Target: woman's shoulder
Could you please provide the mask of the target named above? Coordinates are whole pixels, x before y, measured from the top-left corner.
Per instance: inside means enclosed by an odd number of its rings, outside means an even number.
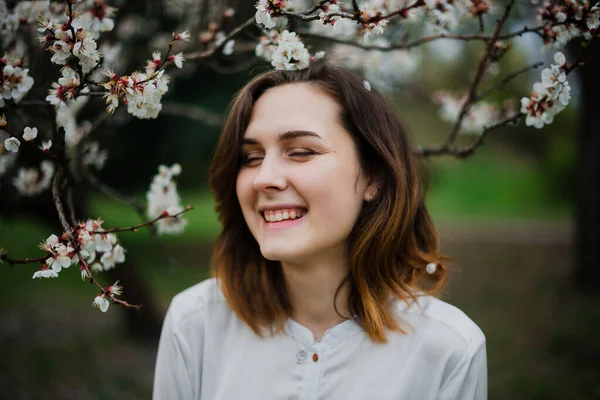
[[[205,314],[206,310],[212,304],[225,302],[223,295],[219,288],[218,281],[214,278],[209,278],[186,289],[174,296],[169,307],[169,312],[174,320],[180,323],[192,319],[196,319]]]
[[[395,301],[396,314],[410,325],[410,330],[421,333],[421,336],[435,337],[438,340],[452,346],[462,350],[469,349],[475,350],[485,345],[485,335],[477,324],[459,308],[433,296],[422,295],[416,297],[416,300],[409,300],[408,303],[400,300]]]

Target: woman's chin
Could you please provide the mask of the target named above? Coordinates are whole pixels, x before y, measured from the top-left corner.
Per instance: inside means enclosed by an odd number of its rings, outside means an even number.
[[[296,261],[296,262],[305,258],[304,252],[300,252],[297,248],[291,249],[283,249],[280,247],[277,248],[261,247],[261,252],[264,258],[271,261],[289,262]]]

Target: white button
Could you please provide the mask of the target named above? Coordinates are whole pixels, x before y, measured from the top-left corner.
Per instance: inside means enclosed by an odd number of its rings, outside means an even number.
[[[297,355],[297,363],[300,364],[305,362],[307,358],[307,354],[306,351],[302,350],[299,350],[296,355]]]

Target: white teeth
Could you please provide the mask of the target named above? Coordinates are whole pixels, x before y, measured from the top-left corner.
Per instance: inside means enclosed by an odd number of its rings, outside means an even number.
[[[267,211],[263,212],[264,218],[267,222],[277,222],[285,220],[300,218],[306,214],[306,210],[298,210],[295,209],[291,210],[285,210]]]

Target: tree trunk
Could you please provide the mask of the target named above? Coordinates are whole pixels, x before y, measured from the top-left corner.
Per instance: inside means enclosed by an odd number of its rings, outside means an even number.
[[[577,158],[576,229],[575,233],[576,255],[574,277],[578,288],[587,291],[598,291],[600,287],[600,111],[598,100],[600,96],[600,80],[597,75],[600,70],[600,40],[595,40],[582,59],[586,63],[579,71],[581,82],[580,124],[577,142],[578,151]]]
[[[127,327],[128,333],[138,339],[156,340],[160,335],[163,316],[155,301],[155,297],[141,275],[138,268],[140,264],[133,261],[129,258],[126,264],[106,272],[112,282],[119,280],[125,289],[123,298],[132,304],[142,304],[141,308],[137,310],[119,306],[121,312]]]

